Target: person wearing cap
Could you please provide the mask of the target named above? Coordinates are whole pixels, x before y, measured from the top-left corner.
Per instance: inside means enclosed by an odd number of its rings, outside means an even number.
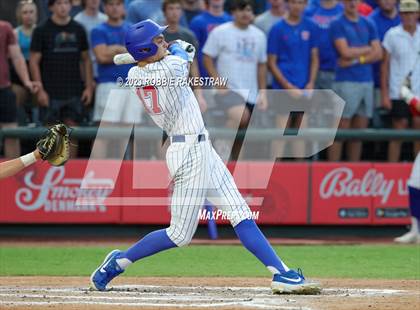
[[[409,126],[410,114],[409,107],[404,101],[401,95],[401,89],[404,85],[408,85],[414,95],[420,97],[420,31],[418,23],[419,13],[419,3],[415,0],[401,0],[400,7],[401,24],[390,29],[385,35],[383,43],[384,49],[384,57],[381,69],[381,83],[382,103],[385,108],[389,109],[392,118],[393,128],[398,129],[404,129]],[[394,162],[398,161],[400,157],[401,141],[395,140],[389,142],[388,156],[388,160]],[[420,130],[420,117],[412,117],[412,127]],[[420,142],[414,142],[414,153],[417,154],[420,150]]]

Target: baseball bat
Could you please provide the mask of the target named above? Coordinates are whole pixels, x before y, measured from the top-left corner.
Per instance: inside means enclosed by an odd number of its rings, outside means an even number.
[[[113,60],[114,64],[118,65],[131,64],[138,62],[128,53],[124,53],[122,54],[118,54],[114,56]]]

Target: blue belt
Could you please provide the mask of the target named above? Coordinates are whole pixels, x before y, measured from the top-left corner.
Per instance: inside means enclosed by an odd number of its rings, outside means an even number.
[[[171,137],[171,141],[172,143],[179,142],[185,142],[186,140],[186,139],[185,135],[176,135]],[[205,134],[200,134],[198,135],[197,136],[197,142],[202,142],[206,141],[206,137]]]

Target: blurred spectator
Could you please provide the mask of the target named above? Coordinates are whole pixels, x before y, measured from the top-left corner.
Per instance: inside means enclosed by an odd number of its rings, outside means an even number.
[[[331,23],[342,15],[343,9],[342,5],[336,0],[320,0],[320,6],[313,11],[310,17],[314,23],[318,26],[319,32],[318,38],[319,48],[319,56],[320,66],[315,85],[315,88],[320,89],[331,89],[335,78],[336,54],[334,50],[334,46],[330,34],[330,27]]]
[[[29,0],[23,0],[18,3],[16,10],[16,16],[19,26],[14,31],[21,51],[25,59],[28,68],[29,63],[29,53],[32,34],[37,22],[37,8],[34,2]],[[25,107],[26,103],[31,110],[31,93],[22,83],[12,66],[10,73],[11,72],[10,78],[12,83],[12,90],[16,96],[18,123],[24,124],[28,117],[26,116]]]
[[[15,28],[18,24],[16,17],[16,8],[19,1],[0,1],[0,20],[8,21],[8,22],[12,24]],[[47,6],[45,3],[46,0],[34,0],[30,1],[28,0],[28,4],[30,2],[34,3],[37,7],[37,13],[39,22],[40,21],[44,20],[46,18],[47,10]]]
[[[141,21],[146,19],[150,19],[156,22],[161,25],[164,25],[165,20],[161,7],[162,9],[163,0],[133,0],[130,4],[127,10],[127,21],[134,24]],[[188,27],[188,21],[183,14],[180,22],[183,27]]]
[[[373,114],[373,73],[371,64],[381,59],[382,53],[376,27],[371,21],[364,17],[359,15],[357,8],[360,0],[344,0],[344,14],[337,20],[331,24],[331,34],[338,56],[336,71],[335,82],[333,88],[336,93],[346,102],[339,128],[367,128],[369,120]],[[362,145],[361,141],[352,141],[347,143],[347,159],[351,161],[356,161],[360,160]],[[329,159],[333,161],[337,161],[341,159],[342,142],[335,142],[328,150]]]
[[[300,98],[309,90],[313,89],[319,66],[318,45],[316,37],[318,30],[316,25],[308,18],[304,16],[304,12],[306,5],[306,0],[288,0],[287,2],[289,11],[285,18],[274,25],[271,30],[268,37],[268,65],[270,70],[273,75],[273,89],[286,89],[293,98]],[[279,104],[272,106],[273,111],[277,112],[276,122],[276,126],[280,128],[285,128],[288,117],[288,114],[284,114]],[[280,141],[273,141],[272,148],[272,155],[279,156],[283,153],[284,143]],[[302,152],[303,143],[294,143],[294,153]],[[294,120],[292,126],[295,126],[302,121],[301,117]]]
[[[396,26],[400,23],[400,19],[397,8],[397,0],[378,0],[379,7],[376,8],[369,17],[375,24],[377,28],[380,42],[382,42],[384,38],[386,32],[391,28]],[[378,125],[382,123],[379,117],[379,112],[382,106],[381,98],[380,93],[380,62],[373,63],[374,81],[374,85],[375,89],[374,96],[375,109],[374,116],[374,125],[378,126]]]
[[[372,8],[373,10],[377,8],[378,6],[378,2],[380,1],[376,0],[365,0],[364,2]]]
[[[402,24],[391,29],[386,33],[383,41],[384,51],[384,57],[381,70],[381,81],[382,99],[384,107],[391,110],[393,128],[398,129],[405,129],[409,126],[410,112],[408,106],[401,98],[400,90],[404,83],[409,86],[415,95],[420,97],[420,29],[417,21],[419,17],[419,3],[415,0],[402,0],[400,3],[400,11]],[[389,142],[388,157],[389,161],[395,162],[399,160],[401,148],[401,141],[394,140]],[[420,129],[420,117],[413,117],[412,124],[414,128]],[[413,154],[417,154],[420,150],[420,143],[416,141]]]
[[[182,13],[182,0],[164,0],[162,9],[166,20],[168,27],[164,32],[165,40],[169,42],[179,39],[187,42],[193,45],[198,51],[198,42],[194,34],[189,29],[184,27],[179,24]],[[206,110],[207,106],[206,102],[201,91],[201,87],[194,87],[194,92],[199,103],[201,111],[203,112]],[[198,66],[197,57],[195,57],[190,69],[190,77],[200,77]]]
[[[266,38],[263,32],[252,24],[253,16],[251,2],[248,0],[236,0],[233,5],[233,12],[234,21],[226,23],[214,29],[210,34],[203,49],[204,64],[211,77],[227,77],[227,87],[232,90],[239,93],[242,98],[239,103],[226,101],[224,107],[228,112],[229,119],[228,124],[234,122],[239,125],[242,114],[245,114],[240,124],[245,125],[249,119],[249,115],[257,101],[258,89],[265,89],[265,82],[266,62]],[[223,86],[220,92],[222,97],[229,92]],[[247,102],[248,111],[244,111],[245,106],[240,106],[240,102]],[[262,109],[266,108],[265,102],[263,102]],[[241,74],[244,72],[248,74]]]
[[[103,23],[107,21],[107,16],[103,13],[99,11],[100,6],[101,4],[101,0],[83,0],[82,4],[84,8],[83,11],[79,12],[74,18],[74,20],[81,24],[85,28],[89,45],[89,53],[93,67],[93,75],[95,79],[97,76],[97,64],[95,56],[93,52],[91,41],[91,35],[92,29],[99,25],[99,24]]]
[[[235,129],[247,127],[252,112],[257,102],[258,92],[259,89],[266,90],[266,38],[264,33],[252,24],[253,18],[254,17],[250,0],[236,0],[233,5],[233,15],[234,21],[226,23],[214,29],[210,34],[203,49],[203,58],[204,64],[210,76],[214,78],[223,77],[227,78],[227,85],[228,89],[221,87],[217,96],[216,102],[227,112],[227,127]],[[266,100],[261,100],[258,105],[259,108],[265,110],[268,106]],[[240,151],[234,147],[233,152],[236,154]]]
[[[161,25],[165,24],[164,23],[164,18],[163,13],[161,9],[162,5],[162,0],[132,0],[127,9],[127,20],[131,23],[136,23],[146,19],[151,19]]]
[[[16,38],[11,25],[8,22],[0,21],[0,128],[4,128],[17,127],[16,118],[16,98],[10,87],[8,58],[10,57],[13,65],[24,86],[28,88],[32,92],[36,92],[39,88],[39,84],[30,81],[28,70],[23,56],[19,46],[16,41]],[[12,158],[20,156],[20,152],[19,141],[16,139],[5,139],[4,150],[4,156],[7,158]]]
[[[92,67],[88,51],[88,43],[84,28],[70,17],[71,4],[69,0],[49,0],[48,4],[52,14],[50,18],[34,30],[30,50],[30,68],[33,79],[41,83],[41,88],[37,95],[37,101],[41,107],[40,114],[43,124],[49,124],[61,121],[71,126],[77,125],[81,119],[83,104],[87,105],[91,103],[93,88]],[[75,144],[71,151],[73,156],[77,155],[77,149]],[[83,86],[81,68],[84,72],[85,84]]]
[[[254,14],[260,14],[266,11],[267,9],[267,5],[266,0],[250,0],[252,8]],[[232,11],[233,8],[236,0],[225,0],[224,9],[228,12]]]
[[[83,11],[83,0],[71,0],[71,7],[70,16],[73,18],[79,13]]]
[[[270,5],[271,3],[271,8],[265,12],[261,14],[255,18],[254,24],[259,28],[267,35],[268,35],[270,30],[275,23],[277,22],[285,15],[286,11],[286,5],[285,0],[269,0]]]
[[[285,0],[269,0],[270,5],[271,3],[271,8],[254,19],[254,24],[264,32],[267,37],[269,32],[274,24],[280,20],[286,13],[286,5]],[[273,78],[270,72],[267,72],[267,88],[271,88],[272,84]]]
[[[365,1],[360,0],[360,1],[357,8],[358,12],[361,16],[369,16],[373,11],[373,9],[369,4],[365,3]],[[346,0],[342,0],[344,1]]]
[[[367,16],[372,13],[373,9],[373,8],[369,3],[369,2],[374,1],[378,1],[376,0],[364,1],[360,0],[357,6],[358,13],[363,16]],[[306,10],[308,14],[308,15],[312,15],[315,10],[319,8],[321,4],[320,4],[322,0],[311,0]]]
[[[197,56],[199,65],[200,75],[204,77],[208,75],[203,63],[203,57],[202,50],[209,34],[215,27],[219,25],[232,20],[231,16],[223,11],[224,0],[205,0],[207,8],[207,10],[200,14],[196,16],[192,19],[190,24],[190,28],[195,34],[198,40],[199,44],[199,48],[197,52]]]
[[[165,41],[170,42],[179,39],[190,43],[198,49],[198,42],[196,37],[192,31],[180,25],[180,20],[182,15],[182,11],[181,0],[164,0],[162,7],[165,19],[165,23],[169,27],[164,31]]]
[[[205,8],[204,0],[182,0],[182,7],[185,14],[186,19],[188,23],[189,24],[194,17],[202,12]]]
[[[92,46],[98,63],[98,72],[93,121],[100,123],[103,126],[115,126],[124,125],[129,126],[140,123],[141,117],[140,105],[134,93],[128,89],[120,88],[116,83],[118,78],[122,78],[125,82],[129,69],[134,65],[115,65],[112,58],[117,54],[126,53],[125,42],[125,34],[129,28],[129,24],[124,21],[124,0],[104,0],[104,11],[108,18],[107,22],[101,24],[93,29],[91,35]],[[96,153],[92,155],[96,158],[105,157],[119,151],[123,148],[118,141],[110,141],[102,139],[96,139],[94,148]]]

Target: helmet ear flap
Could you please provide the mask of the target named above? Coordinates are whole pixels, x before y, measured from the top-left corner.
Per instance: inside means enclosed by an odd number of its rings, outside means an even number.
[[[160,26],[152,20],[148,19],[131,26],[129,30],[126,34],[126,38],[125,38],[127,50],[136,61],[139,61],[154,55],[158,51],[158,46],[153,42],[153,38],[161,34],[168,26]]]
[[[139,58],[144,59],[151,56],[155,55],[158,49],[157,45],[153,43],[149,43],[151,44],[143,44],[135,46],[136,51]]]

